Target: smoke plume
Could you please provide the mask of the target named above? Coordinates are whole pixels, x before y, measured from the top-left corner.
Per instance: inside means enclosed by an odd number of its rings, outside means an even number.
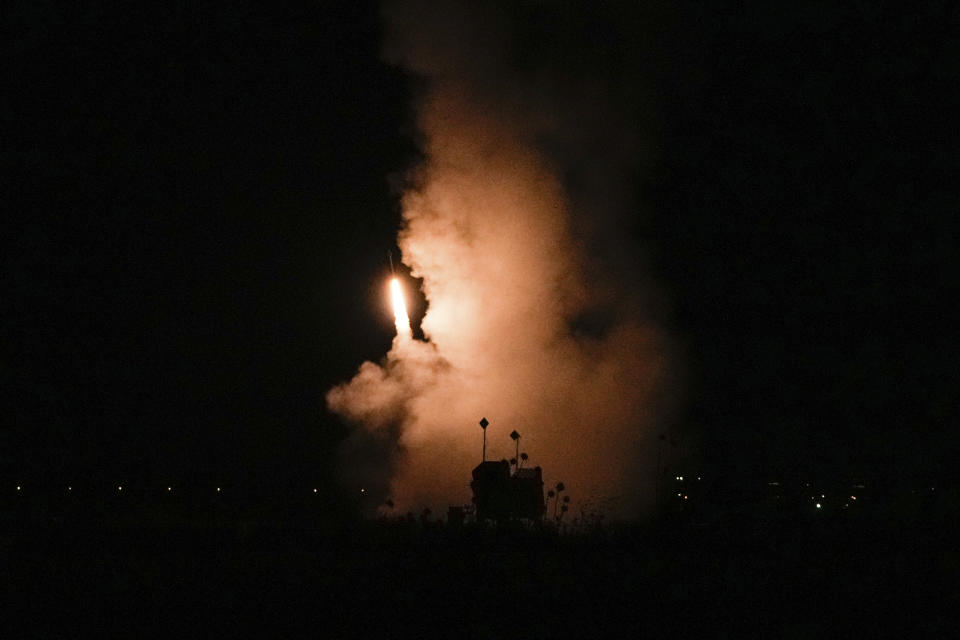
[[[421,326],[426,341],[411,339],[400,332],[382,363],[364,362],[354,378],[328,392],[328,407],[359,426],[346,446],[354,481],[382,489],[401,510],[469,503],[470,470],[481,460],[480,417],[487,417],[487,459],[513,458],[512,429],[521,433],[520,447],[543,472],[548,485],[563,480],[576,506],[600,505],[622,517],[639,513],[652,497],[657,426],[667,410],[671,361],[665,337],[653,318],[653,288],[642,274],[643,255],[627,228],[636,217],[635,180],[645,161],[635,113],[642,105],[637,88],[623,80],[631,65],[621,56],[612,72],[607,59],[581,42],[564,54],[563,34],[576,31],[577,16],[554,15],[544,7],[496,10],[484,3],[413,3],[390,4],[385,11],[387,59],[426,80],[416,110],[424,160],[413,172],[402,200],[403,224],[399,237],[402,260],[421,281],[428,307]],[[548,18],[557,29],[529,33],[529,25]]]

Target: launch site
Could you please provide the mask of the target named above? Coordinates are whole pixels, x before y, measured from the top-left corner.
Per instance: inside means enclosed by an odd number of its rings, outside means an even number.
[[[960,21],[956,3],[579,1],[433,0],[118,3],[19,2],[4,11],[0,255],[0,634],[4,638],[114,637],[529,638],[950,638],[960,600],[960,412],[956,338]]]

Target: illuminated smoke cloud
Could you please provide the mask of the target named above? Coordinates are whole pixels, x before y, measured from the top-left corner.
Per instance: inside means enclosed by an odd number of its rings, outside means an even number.
[[[418,124],[423,136],[424,163],[414,171],[403,199],[402,258],[422,284],[429,306],[421,327],[428,342],[406,339],[401,331],[382,364],[364,363],[354,379],[329,391],[328,407],[360,426],[346,446],[354,481],[381,485],[401,510],[469,503],[470,471],[480,460],[480,417],[488,417],[488,459],[511,458],[514,450],[508,434],[516,428],[532,464],[543,466],[546,483],[564,482],[575,503],[606,501],[609,510],[622,517],[639,513],[652,500],[654,449],[658,424],[668,407],[670,360],[662,331],[650,320],[651,288],[637,271],[637,249],[626,244],[621,220],[633,205],[620,177],[633,170],[629,127],[616,134],[617,108],[607,108],[602,87],[583,85],[590,98],[572,99],[544,69],[533,84],[513,72],[506,59],[513,24],[502,15],[446,2],[441,10],[424,3],[390,5],[385,13],[390,35],[387,58],[426,78],[428,86],[418,105]],[[576,187],[564,182],[569,174],[589,177]],[[614,136],[616,144],[597,144]]]

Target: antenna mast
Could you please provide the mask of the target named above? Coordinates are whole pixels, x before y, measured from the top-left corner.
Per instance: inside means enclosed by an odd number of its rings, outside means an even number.
[[[485,462],[486,435],[486,429],[489,424],[488,420],[484,417],[480,419],[479,425],[481,426],[483,433],[482,456],[482,463]]]

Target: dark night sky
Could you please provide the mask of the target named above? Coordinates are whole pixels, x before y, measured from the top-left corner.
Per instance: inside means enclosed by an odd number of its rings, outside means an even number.
[[[393,328],[379,294],[399,220],[398,194],[390,182],[417,158],[410,110],[415,81],[378,60],[382,36],[375,7],[347,3],[301,3],[275,10],[232,2],[136,9],[123,3],[27,3],[4,17],[3,190],[0,319],[2,338],[0,460],[4,482],[90,481],[292,483],[323,479],[345,429],[323,409],[323,391],[388,350]],[[635,180],[641,208],[632,232],[654,249],[653,274],[670,298],[669,326],[685,348],[688,384],[680,422],[700,434],[704,464],[725,473],[860,473],[953,474],[958,452],[952,301],[957,297],[956,260],[958,64],[957,11],[935,2],[897,14],[874,5],[794,4],[746,10],[688,3],[634,18],[629,11],[595,15],[572,33],[529,28],[523,50],[567,56],[600,47],[609,61],[631,57],[631,37],[644,38],[650,77],[641,77],[656,115],[639,114],[656,145],[654,169]]]

